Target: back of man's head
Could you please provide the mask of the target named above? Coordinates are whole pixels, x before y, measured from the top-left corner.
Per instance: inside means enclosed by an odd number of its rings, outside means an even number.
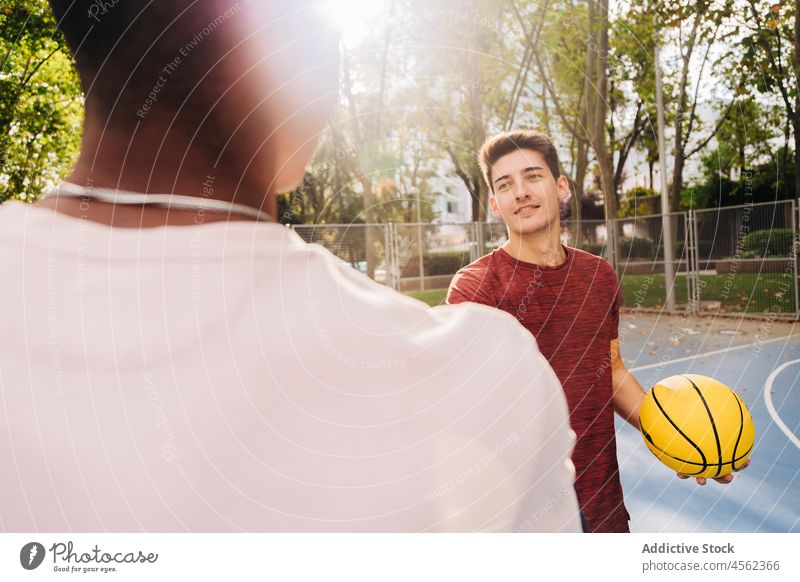
[[[180,58],[180,65],[170,74],[171,90],[159,95],[163,103],[169,102],[185,91],[176,91],[177,87],[197,78],[200,71],[208,72],[210,65],[221,56],[224,45],[224,26],[215,26],[213,33],[202,35],[203,28],[214,21],[213,13],[222,3],[217,0],[194,2],[182,0],[165,0],[138,2],[131,0],[50,0],[59,26],[73,52],[84,92],[89,100],[104,107],[125,107],[139,104],[164,73],[163,69]],[[202,36],[202,42],[195,41],[190,58],[181,54],[199,32]]]
[[[188,142],[224,148],[229,156],[244,160],[242,164],[285,166],[289,153],[294,153],[292,164],[301,170],[317,136],[335,102],[338,72],[337,50],[338,34],[317,2],[305,0],[50,0],[59,26],[73,52],[86,99],[87,134],[102,137],[104,145],[109,135],[117,135],[123,154],[130,135],[146,135],[151,141],[161,135],[185,135]],[[292,187],[294,177],[283,184]]]
[[[270,48],[275,51],[294,50],[292,57],[299,75],[331,58],[334,37],[323,21],[319,9],[309,0],[271,0],[267,1],[233,0],[50,0],[60,28],[73,52],[87,100],[104,107],[139,106],[153,87],[160,89],[157,100],[161,105],[180,105],[190,92],[213,87],[223,91],[227,86],[217,84],[236,82],[252,62],[253,53]],[[301,40],[302,51],[294,45]],[[271,55],[262,53],[261,58],[265,60]]]

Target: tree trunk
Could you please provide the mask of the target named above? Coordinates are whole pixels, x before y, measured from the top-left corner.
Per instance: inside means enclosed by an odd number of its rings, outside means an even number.
[[[794,115],[793,117],[795,146],[794,151],[794,167],[795,171],[794,182],[795,190],[792,198],[800,197],[800,118],[800,83],[800,6],[795,5],[795,22],[794,49],[794,69],[796,82]]]
[[[598,40],[596,54],[593,54],[596,70],[596,88],[597,92],[594,102],[594,117],[592,125],[593,146],[600,171],[601,186],[603,193],[605,214],[607,221],[616,218],[618,207],[617,196],[614,183],[614,172],[613,157],[608,146],[606,128],[606,119],[608,111],[608,83],[605,59],[608,55],[609,39],[608,0],[600,0],[598,4],[599,14],[595,15],[598,35]],[[591,47],[587,50],[592,51]]]
[[[488,204],[488,188],[483,178],[480,174],[472,175],[472,182],[474,186],[470,191],[472,206],[472,222],[486,222],[487,219],[486,204]]]
[[[473,220],[480,222],[485,222],[487,218],[488,194],[488,188],[477,166],[476,171],[472,178],[473,183],[475,186],[474,190],[477,195],[473,202]],[[478,152],[486,138],[485,131],[482,126],[482,105],[480,102],[480,96],[476,95],[477,99],[473,111],[478,114],[473,118],[472,131],[473,151]]]
[[[784,130],[784,144],[781,155],[779,167],[780,167],[779,179],[783,189],[788,187],[787,181],[788,175],[788,160],[790,136],[793,125],[793,121],[787,118]]]
[[[685,164],[685,158],[682,152],[677,152],[675,158],[673,172],[673,181],[671,185],[670,206],[669,212],[677,212],[680,208],[682,189],[682,174]]]
[[[349,63],[346,51],[343,51],[342,61],[343,65],[343,90],[348,102],[349,110],[354,137],[359,144],[363,144],[366,136],[361,130],[358,114],[352,92],[352,85],[349,68]],[[373,186],[372,181],[365,171],[356,153],[354,159],[356,178],[362,187],[364,204],[364,223],[371,224],[376,222]],[[365,254],[368,277],[373,278],[377,260],[375,253],[375,245],[376,239],[370,227],[365,227]]]
[[[588,155],[588,144],[583,141],[578,141],[577,146],[576,167],[574,180],[575,188],[575,211],[574,216],[576,220],[582,220],[582,201],[585,196],[585,180],[589,162]]]
[[[683,64],[679,89],[678,100],[679,110],[675,122],[675,134],[674,163],[670,199],[670,211],[678,211],[679,209],[683,183],[682,174],[684,167],[685,144],[689,136],[684,136],[683,121],[687,106],[687,88],[691,57],[695,44],[702,15],[700,10],[696,8],[695,16],[691,32],[688,39],[686,50],[683,56]]]
[[[548,135],[551,135],[551,130],[549,120],[549,116],[547,104],[547,95],[546,90],[543,89],[541,94],[542,106],[542,115],[544,128],[544,132]]]

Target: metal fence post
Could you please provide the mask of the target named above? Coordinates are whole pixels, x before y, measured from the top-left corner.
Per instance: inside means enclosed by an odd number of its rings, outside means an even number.
[[[694,252],[693,253],[693,267],[695,275],[695,283],[698,291],[696,291],[698,304],[702,299],[702,294],[703,286],[701,285],[700,272],[700,245],[698,225],[695,212],[691,209],[690,213],[691,217],[693,241]]]
[[[392,250],[390,246],[390,229],[391,223],[383,225],[384,233],[384,261],[385,279],[384,283],[392,287],[391,271],[392,257]]]
[[[474,222],[474,227],[476,234],[475,257],[473,261],[478,259],[485,254],[485,241],[483,225],[486,223]]]
[[[798,247],[797,214],[797,204],[795,200],[792,200],[792,214],[792,228],[793,238],[792,243],[791,258],[793,269],[793,280],[794,300],[795,310],[794,309],[795,320],[800,315],[800,311],[798,285],[798,274],[797,259]]]
[[[425,291],[425,280],[424,257],[424,246],[422,228],[422,223],[418,222],[417,225],[417,236],[418,258],[419,279],[420,291]]]
[[[388,223],[387,226],[388,248],[386,260],[386,268],[389,284],[393,289],[397,290],[396,261],[396,254],[394,234],[394,227],[393,223]]]
[[[680,270],[680,261],[684,259],[686,267],[686,284],[687,298],[690,308],[693,304],[697,310],[695,291],[693,263],[691,258],[693,254],[693,245],[694,241],[691,220],[691,209],[686,213],[684,213],[684,250],[678,258],[678,273]]]
[[[693,313],[699,310],[700,306],[701,296],[699,254],[699,243],[696,219],[694,212],[691,208],[688,212],[684,213],[685,229],[685,251],[687,286],[687,299]]]
[[[615,270],[616,271],[618,266],[617,253],[617,246],[615,226],[615,221],[618,220],[613,218],[606,221],[607,237],[608,261]],[[617,273],[619,278],[623,275]]]

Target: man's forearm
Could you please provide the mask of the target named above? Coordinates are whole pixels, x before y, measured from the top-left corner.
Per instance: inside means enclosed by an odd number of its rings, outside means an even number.
[[[639,412],[642,401],[645,395],[645,391],[636,379],[624,366],[620,366],[612,371],[612,378],[613,394],[612,399],[615,411],[625,420],[639,430]]]

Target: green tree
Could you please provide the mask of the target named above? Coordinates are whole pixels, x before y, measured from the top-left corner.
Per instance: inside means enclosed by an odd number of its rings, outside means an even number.
[[[424,123],[427,133],[445,155],[471,195],[473,221],[486,220],[489,190],[482,177],[475,155],[489,134],[501,130],[509,105],[509,91],[515,75],[521,65],[520,52],[522,33],[509,18],[502,4],[496,0],[471,0],[466,2],[454,0],[417,0],[410,5],[411,10],[431,16],[416,19],[413,36],[416,49],[409,57],[414,64],[414,89],[422,100],[418,113],[427,119]]]
[[[715,136],[717,147],[703,157],[704,174],[711,179],[720,175],[729,175],[733,172],[739,172],[770,159],[777,168],[778,161],[770,143],[775,137],[780,137],[781,112],[768,104],[764,104],[754,97],[745,96],[739,100],[726,120],[719,127]]]
[[[765,98],[777,97],[783,108],[783,117],[781,125],[784,142],[780,157],[777,161],[782,183],[793,185],[790,197],[800,196],[800,90],[798,83],[800,72],[800,10],[797,0],[769,1],[761,0],[746,0],[742,9],[735,14],[738,28],[742,35],[740,41],[735,47],[738,51],[737,66],[750,88]],[[794,181],[789,181],[789,165],[794,165]],[[792,149],[794,153],[793,160],[788,159]],[[789,145],[793,135],[794,149]]]
[[[0,201],[11,198],[27,201],[35,200],[44,190],[58,182],[71,166],[79,148],[82,122],[82,106],[80,85],[62,35],[56,31],[56,24],[46,0],[18,0],[0,10],[0,53],[3,59],[0,71]]]

